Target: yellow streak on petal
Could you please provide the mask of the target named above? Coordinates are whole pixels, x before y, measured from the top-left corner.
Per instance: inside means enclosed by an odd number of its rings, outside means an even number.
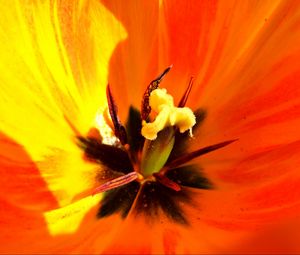
[[[174,106],[173,97],[167,93],[166,89],[156,89],[151,93],[149,101],[152,110],[154,110],[157,114],[157,115],[154,121],[150,123],[143,122],[142,124],[143,126],[141,131],[143,136],[148,139],[152,140],[156,139],[158,132],[169,126],[177,126],[180,132],[182,133],[190,129],[190,133],[192,128],[196,122],[195,116],[191,109],[187,107],[180,108]]]
[[[54,236],[60,234],[70,234],[76,232],[81,223],[83,219],[90,210],[99,203],[99,195],[95,196],[90,196],[70,205],[54,210],[44,213],[44,217],[50,234]]]

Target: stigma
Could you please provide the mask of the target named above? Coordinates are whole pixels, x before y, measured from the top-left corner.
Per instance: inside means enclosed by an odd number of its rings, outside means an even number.
[[[175,107],[173,97],[169,94],[168,94],[166,89],[162,88],[158,88],[151,92],[149,100],[149,104],[152,110],[156,115],[154,121],[148,123],[143,119],[141,134],[147,139],[151,140],[155,140],[157,137],[157,133],[168,127],[174,126],[179,129],[180,133],[184,133],[189,129],[191,137],[192,135],[192,128],[196,123],[196,118],[193,112],[190,108],[186,107]]]

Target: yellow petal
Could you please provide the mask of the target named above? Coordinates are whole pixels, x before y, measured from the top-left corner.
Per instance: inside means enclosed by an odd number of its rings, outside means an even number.
[[[38,167],[49,188],[53,191],[60,204],[70,203],[74,197],[91,186],[97,172],[95,165],[88,164],[82,160],[82,153],[75,143],[75,135],[73,127],[84,136],[91,126],[96,125],[96,115],[98,110],[106,104],[104,89],[107,83],[109,61],[117,43],[126,38],[126,33],[122,26],[108,10],[97,1],[66,2],[48,1],[28,2],[15,0],[1,5],[0,29],[1,33],[0,40],[1,53],[0,58],[1,85],[0,104],[1,119],[0,128],[5,134],[24,147]]]

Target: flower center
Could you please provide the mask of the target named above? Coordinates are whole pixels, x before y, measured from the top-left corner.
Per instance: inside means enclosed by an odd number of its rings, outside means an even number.
[[[190,153],[186,152],[187,145],[192,135],[192,128],[197,128],[204,118],[203,110],[194,112],[185,105],[193,83],[193,79],[190,80],[188,87],[179,103],[175,107],[173,97],[167,93],[166,89],[159,88],[160,83],[171,67],[169,67],[156,79],[151,82],[144,93],[140,111],[130,106],[127,123],[124,127],[118,117],[118,110],[109,86],[107,88],[108,114],[102,114],[101,119],[100,132],[92,128],[87,137],[78,137],[79,144],[84,151],[85,158],[102,166],[96,181],[102,183],[91,193],[107,192],[102,204],[98,216],[103,217],[122,210],[122,214],[125,218],[131,207],[132,203],[136,200],[136,208],[146,208],[150,202],[155,208],[159,203],[163,211],[167,210],[169,215],[175,212],[170,210],[173,206],[180,211],[172,199],[177,196],[179,200],[185,197],[182,187],[205,188],[211,188],[211,182],[199,171],[192,164],[188,164],[192,159],[228,145],[236,140],[226,141],[199,149]],[[185,222],[184,217],[180,216],[180,221]],[[113,132],[114,137],[106,137]],[[157,203],[151,199],[161,201]],[[146,206],[141,205],[145,202]],[[118,205],[119,201],[123,202]]]

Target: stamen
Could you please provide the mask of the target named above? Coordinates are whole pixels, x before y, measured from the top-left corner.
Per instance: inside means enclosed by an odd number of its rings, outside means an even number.
[[[165,168],[160,172],[163,173],[164,173],[169,169],[180,166],[189,161],[195,158],[208,153],[226,146],[238,140],[239,139],[234,139],[236,140],[231,140],[220,143],[205,147],[190,153],[188,153],[174,160],[167,164]]]
[[[93,192],[92,195],[103,192],[108,191],[115,188],[122,186],[131,182],[135,180],[139,177],[139,174],[136,172],[131,172],[127,174],[112,180],[105,183],[96,188]]]
[[[152,81],[151,82],[148,86],[143,96],[141,107],[141,116],[142,120],[147,120],[148,117],[151,111],[151,108],[149,104],[149,99],[150,95],[153,90],[157,89],[160,83],[164,77],[170,70],[172,67],[172,65],[170,66],[164,70],[164,71],[159,77]]]
[[[125,127],[122,125],[118,117],[117,112],[118,110],[111,92],[109,85],[107,85],[107,89],[106,92],[108,104],[109,111],[112,121],[114,125],[114,132],[116,136],[117,137],[118,137],[122,145],[125,145],[127,142],[127,136]]]
[[[183,133],[188,130],[192,131],[191,130],[196,123],[196,119],[194,114],[190,108],[186,107],[174,107],[173,97],[167,93],[166,89],[162,89],[158,88],[152,92],[150,96],[149,101],[150,106],[157,115],[154,121],[148,123],[144,120],[142,124],[143,126],[141,132],[144,137],[150,140],[155,140],[157,136],[158,132],[159,132],[165,128],[170,126],[174,126],[178,127],[179,131]]]
[[[194,77],[192,76],[190,80],[187,88],[185,92],[178,105],[178,107],[184,107],[187,101],[189,95],[191,91],[193,85]]]
[[[113,131],[114,129],[114,124],[112,123],[112,119],[111,119],[109,110],[107,107],[103,112],[103,116],[102,114],[103,119],[105,122],[107,126],[109,126]]]
[[[159,173],[154,173],[153,175],[156,179],[159,182],[163,185],[171,189],[176,191],[180,191],[181,189],[180,185],[175,182],[174,182],[164,175]]]

